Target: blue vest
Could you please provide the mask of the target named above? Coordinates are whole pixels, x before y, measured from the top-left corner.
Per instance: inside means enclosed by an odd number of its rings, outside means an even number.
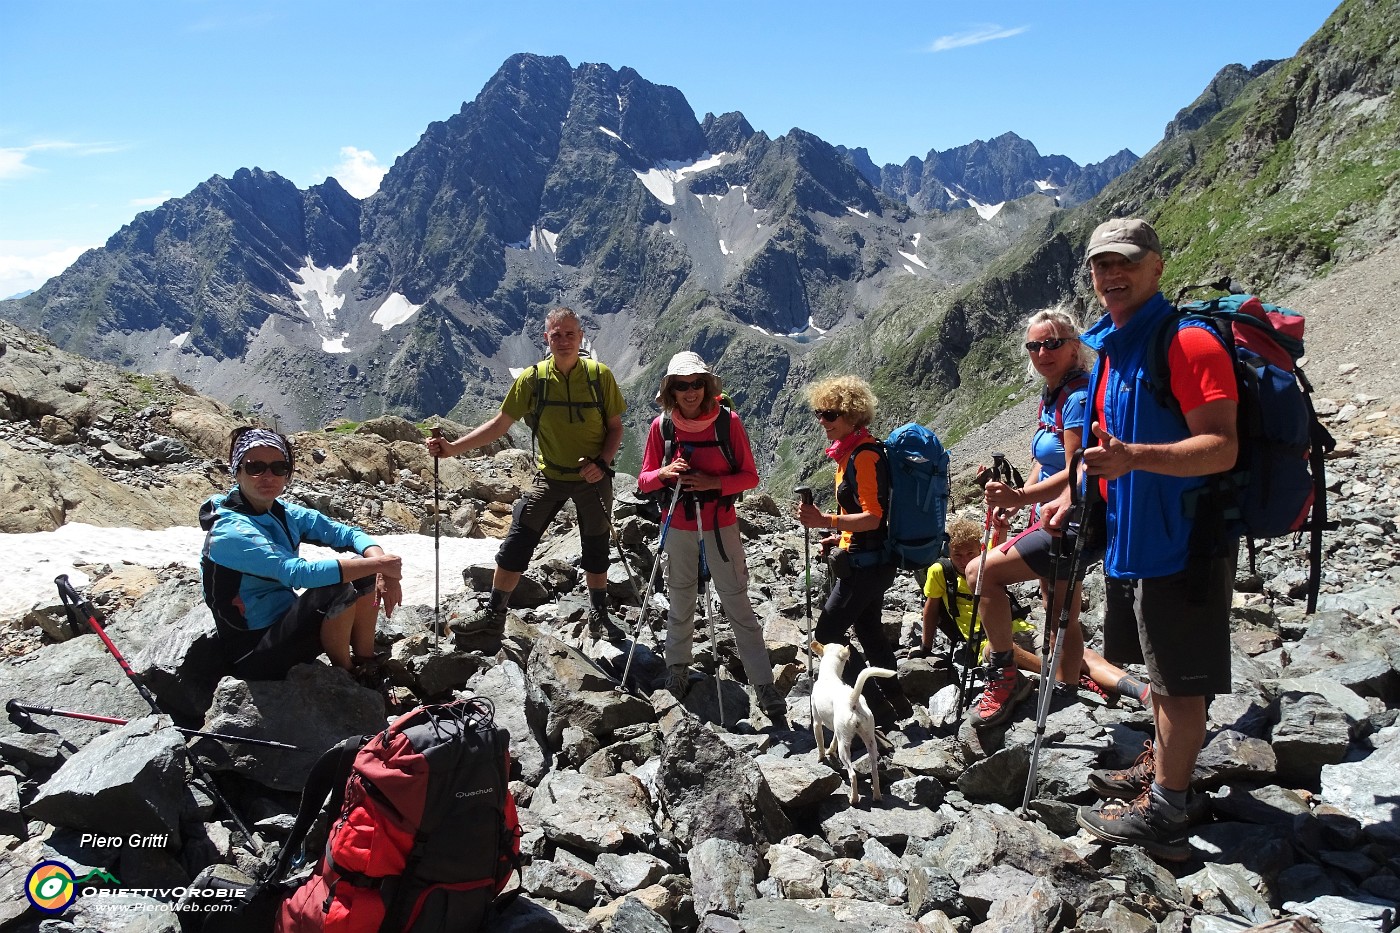
[[[1191,435],[1181,416],[1157,403],[1149,381],[1149,365],[1159,324],[1175,310],[1159,292],[1146,302],[1122,328],[1116,328],[1106,313],[1082,337],[1100,356],[1092,374],[1083,433],[1085,447],[1097,444],[1090,429],[1100,382],[1105,378],[1105,356],[1110,362],[1104,396],[1103,428],[1124,442],[1166,444],[1186,439]],[[1188,492],[1206,484],[1207,476],[1180,478],[1136,469],[1106,484],[1107,549],[1103,564],[1108,577],[1137,579],[1165,576],[1186,570],[1193,520],[1187,517],[1183,504]]]

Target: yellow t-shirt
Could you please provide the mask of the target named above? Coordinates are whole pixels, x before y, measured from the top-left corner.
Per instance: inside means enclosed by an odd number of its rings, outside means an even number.
[[[581,358],[566,376],[557,370],[552,357],[526,369],[515,381],[501,405],[501,410],[515,421],[533,419],[535,408],[536,369],[540,374],[540,385],[547,400],[534,431],[537,450],[537,466],[547,478],[578,481],[577,465],[580,457],[597,457],[607,434],[607,419],[624,413],[626,405],[611,371],[604,365],[588,358]],[[595,368],[604,412],[600,412],[588,374]]]
[[[971,633],[973,595],[964,576],[957,574],[957,611],[955,621],[964,638],[969,638]],[[951,615],[952,606],[949,600],[943,565],[936,561],[928,570],[923,591],[926,598],[943,600]],[[1013,633],[1022,632],[1034,632],[1034,626],[1024,619],[1013,619],[1012,625]]]

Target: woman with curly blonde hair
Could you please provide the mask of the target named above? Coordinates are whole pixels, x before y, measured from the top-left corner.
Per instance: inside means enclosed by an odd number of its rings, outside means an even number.
[[[849,632],[853,630],[864,650],[865,658],[853,650],[843,676],[852,686],[866,661],[893,671],[898,664],[880,618],[884,595],[896,576],[897,567],[885,561],[886,513],[889,502],[889,476],[883,448],[869,430],[879,402],[868,384],[857,376],[845,375],[830,378],[809,387],[805,394],[830,443],[825,452],[836,463],[835,486],[837,512],[827,514],[808,502],[799,505],[799,519],[805,527],[823,529],[831,533],[821,541],[822,554],[830,553],[830,567],[836,583],[821,612],[814,635],[817,642],[849,644]],[[914,713],[896,678],[873,678],[866,683],[865,696],[882,727],[889,728]]]

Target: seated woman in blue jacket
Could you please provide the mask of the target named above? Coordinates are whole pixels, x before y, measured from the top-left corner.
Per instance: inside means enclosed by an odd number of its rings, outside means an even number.
[[[232,433],[229,461],[236,488],[205,503],[200,512],[200,525],[207,533],[200,564],[205,598],[214,615],[220,649],[238,677],[245,680],[282,679],[295,664],[313,661],[323,650],[334,665],[355,673],[373,663],[378,605],[382,601],[387,616],[401,601],[401,558],[387,554],[360,529],[332,520],[317,511],[280,500],[295,465],[290,442],[281,434],[263,428],[241,427]],[[354,556],[313,560],[298,556],[302,542],[325,546]]]

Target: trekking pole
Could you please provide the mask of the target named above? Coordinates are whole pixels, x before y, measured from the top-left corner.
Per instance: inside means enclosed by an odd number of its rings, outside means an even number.
[[[433,460],[434,506],[434,628],[436,643],[439,648],[442,632],[440,618],[440,461],[441,457],[435,456]],[[442,428],[433,426],[430,433],[434,439],[443,440]]]
[[[708,581],[710,576],[704,539],[703,504],[697,497],[692,496],[696,513],[697,535],[699,546],[699,593],[704,620],[708,623],[711,653],[713,660],[713,673],[719,713],[719,726],[724,729],[725,717],[720,669],[719,646],[715,632],[714,620],[709,607]]]
[[[811,584],[811,529],[804,525],[804,561],[805,565],[804,580],[806,632],[805,643],[806,669],[809,691],[809,715],[815,723],[813,691],[813,630]],[[813,505],[813,490],[807,486],[798,486],[794,491],[799,497],[802,504]]]
[[[640,605],[641,593],[636,580],[635,574],[628,559],[622,543],[621,536],[613,519],[612,507],[611,503],[599,487],[597,494],[600,505],[607,516],[610,537],[617,550],[618,556],[627,574],[629,584],[635,598]],[[588,459],[581,457],[578,462],[583,463]]]
[[[1029,805],[1037,780],[1039,756],[1045,733],[1050,703],[1053,693],[1054,672],[1063,648],[1066,630],[1070,622],[1070,608],[1086,569],[1083,564],[1084,546],[1092,501],[1098,492],[1098,483],[1095,477],[1086,477],[1086,487],[1081,495],[1076,476],[1083,452],[1082,448],[1071,457],[1070,466],[1072,504],[1066,531],[1077,528],[1075,541],[1069,559],[1065,597],[1060,602],[1058,620],[1052,622],[1056,601],[1056,591],[1063,560],[1062,535],[1052,538],[1052,578],[1046,616],[1046,642],[1050,639],[1052,623],[1054,627],[1053,647],[1047,659],[1042,648],[1042,666],[1040,690],[1037,700],[1037,717],[1030,764],[1020,815],[1024,818],[1029,816]]]
[[[154,714],[161,716],[165,715],[156,700],[139,675],[134,672],[107,634],[101,623],[100,615],[90,602],[83,599],[71,585],[67,574],[54,578],[65,610],[72,622],[80,627],[84,621],[99,638]],[[263,851],[262,846],[217,787],[211,776],[206,772],[186,746],[182,746],[187,760],[195,777],[203,780],[212,798],[224,808],[255,854],[261,858]]]
[[[625,691],[635,650],[648,609],[660,566],[666,539],[675,514],[680,493],[680,484],[677,480],[666,514],[666,518],[660,530],[656,553],[643,596],[640,602],[639,614],[630,645],[619,688]]]
[[[10,699],[4,706],[11,721],[22,726],[30,722],[33,715],[52,716],[117,725],[127,725],[129,720],[116,717],[103,716],[22,703],[17,699]],[[205,737],[227,742],[296,750],[300,750],[299,746],[275,741],[234,735],[216,732],[175,727],[180,732],[188,737]]]
[[[989,505],[986,510],[981,550],[979,558],[977,582],[974,588],[969,626],[968,641],[971,656],[965,666],[959,685],[957,706],[960,711],[965,709],[973,673],[979,664],[982,647],[983,633],[978,614],[988,549],[993,529],[994,508]],[[1009,463],[1004,453],[993,453],[993,465],[985,478],[987,482],[998,480],[1010,485],[1017,485],[1020,475]],[[956,587],[956,581],[949,581],[948,586]]]

